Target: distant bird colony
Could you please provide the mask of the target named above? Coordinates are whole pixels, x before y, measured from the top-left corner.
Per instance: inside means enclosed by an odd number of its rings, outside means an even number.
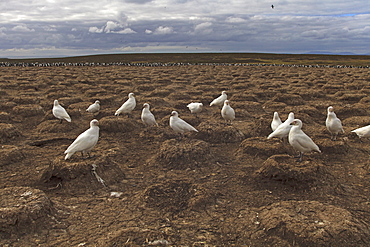
[[[272,133],[266,139],[279,138],[286,144],[288,142],[298,154],[297,161],[301,162],[304,154],[313,151],[321,153],[320,149],[308,135],[302,131],[303,122],[299,119],[295,119],[293,112],[290,112],[287,119],[283,122],[280,118],[278,112],[274,112],[271,124]],[[75,152],[82,152],[82,158],[87,154],[90,158],[90,153],[97,143],[99,138],[99,120],[93,119],[90,123],[90,128],[78,136],[73,143],[69,146],[65,152],[65,160],[69,159]],[[221,94],[212,101],[209,106],[215,106],[222,107],[220,112],[227,125],[231,125],[235,117],[235,111],[231,106],[226,91],[222,91]],[[335,141],[340,133],[344,133],[341,121],[336,115],[333,106],[329,106],[327,109],[326,127],[331,136],[331,140]],[[179,117],[178,111],[172,111],[170,115],[169,124],[170,128],[182,138],[186,132],[198,132],[197,129]],[[126,114],[130,117],[131,112],[136,108],[136,101],[134,93],[129,93],[128,98],[117,110],[114,115],[119,116],[122,114]],[[155,126],[159,126],[153,114],[150,110],[150,104],[144,103],[142,108],[141,119],[143,123],[147,128]],[[60,124],[64,119],[68,122],[72,121],[66,110],[59,104],[58,100],[54,100],[52,112],[55,117],[60,120]],[[370,137],[370,125],[363,127],[351,131],[357,134],[360,139]],[[203,108],[203,103],[195,102],[190,102],[187,106],[192,114],[198,114],[202,112]],[[94,114],[98,113],[100,109],[100,101],[96,99],[95,103],[91,104],[85,111]]]

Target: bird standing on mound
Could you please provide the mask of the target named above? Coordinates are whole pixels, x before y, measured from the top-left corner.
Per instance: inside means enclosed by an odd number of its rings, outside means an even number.
[[[221,112],[222,117],[225,119],[226,123],[230,123],[230,125],[235,118],[235,113],[234,109],[230,106],[230,104],[229,100],[225,100]]]
[[[54,105],[52,111],[53,115],[57,118],[60,119],[60,123],[62,123],[63,118],[64,119],[68,122],[71,122],[71,119],[69,115],[65,109],[59,104],[58,100],[54,100]]]
[[[90,158],[90,152],[94,147],[97,143],[99,138],[99,126],[98,128],[99,123],[98,120],[94,119],[90,122],[90,128],[85,131],[78,136],[75,140],[67,149],[64,153],[66,154],[65,159],[66,160],[70,158],[75,152],[82,152],[82,158],[86,152]]]
[[[172,111],[169,124],[172,129],[177,133],[179,133],[182,138],[185,132],[188,132],[193,131],[198,132],[198,130],[196,129],[191,125],[182,119],[178,117],[178,112],[174,111]]]
[[[87,112],[92,113],[94,114],[99,112],[100,110],[100,101],[98,100],[97,99],[94,103],[89,106],[86,110]]]
[[[129,97],[127,101],[124,103],[122,105],[115,113],[116,116],[118,116],[123,113],[127,113],[129,115],[133,111],[136,106],[136,101],[134,95],[134,93],[129,93],[128,96]]]
[[[278,127],[278,126],[282,124],[282,122],[279,116],[278,112],[274,112],[273,119],[271,123],[271,127],[272,131],[275,131]]]
[[[288,137],[290,145],[297,151],[299,152],[298,161],[301,162],[304,154],[305,153],[313,151],[321,152],[319,148],[313,141],[310,137],[301,130],[302,126],[302,121],[298,119],[294,119],[291,125],[293,125],[289,133],[289,137]]]
[[[370,125],[366,126],[350,131],[356,133],[357,135],[360,139],[361,142],[361,138],[369,138],[370,136]]]
[[[294,118],[294,113],[292,112],[290,112],[287,119],[286,119],[284,123],[281,124],[266,138],[269,139],[276,137],[284,140],[288,137],[290,130],[292,127],[290,124],[293,122]]]
[[[217,105],[217,106],[221,106],[223,105],[225,100],[227,100],[227,96],[226,91],[222,91],[221,95],[217,98],[213,100],[210,104],[210,106]]]
[[[148,103],[144,103],[143,106],[141,117],[141,119],[145,126],[150,127],[156,125],[158,128],[158,125],[154,116],[151,112],[150,109],[150,105]]]
[[[331,136],[331,140],[335,141],[339,133],[344,133],[344,129],[343,129],[341,121],[336,115],[334,112],[334,108],[331,106],[330,105],[327,109],[327,113],[326,124],[327,130],[330,132]]]
[[[203,103],[195,103],[191,102],[193,103],[189,103],[187,106],[193,115],[194,113],[197,118],[197,115],[196,114],[201,112],[203,109]]]

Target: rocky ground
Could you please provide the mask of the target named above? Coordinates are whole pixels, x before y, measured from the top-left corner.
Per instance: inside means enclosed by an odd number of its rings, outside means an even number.
[[[370,246],[370,193],[369,140],[361,141],[351,130],[370,124],[370,85],[369,68],[274,66],[226,66],[209,64],[205,65],[160,66],[100,66],[0,67],[0,196],[0,246],[153,246],[157,245],[180,246]],[[274,110],[278,112],[284,121],[290,111],[303,121],[303,129],[321,149],[322,153],[309,153],[300,164],[292,156],[296,154],[291,147],[277,139],[267,140]],[[80,133],[87,129],[93,117],[100,121],[100,138],[89,159],[83,159],[76,153],[70,160],[64,161],[64,151]],[[231,106],[235,109],[236,118],[232,125],[226,125],[220,114],[220,107],[208,105],[223,90],[227,91]],[[332,104],[346,131],[335,141],[331,141],[325,126],[326,110]],[[169,126],[170,112],[177,110],[181,117],[199,130],[179,139]],[[126,99],[129,92],[135,93],[137,105],[130,118],[124,115],[117,117],[113,114]],[[142,104],[149,103],[160,127],[145,128],[140,119]],[[50,112],[56,98],[71,115],[72,123],[58,121]],[[194,117],[186,107],[189,102],[202,102],[205,106],[203,112]],[[94,116],[84,110],[97,99],[101,101],[101,112]]]

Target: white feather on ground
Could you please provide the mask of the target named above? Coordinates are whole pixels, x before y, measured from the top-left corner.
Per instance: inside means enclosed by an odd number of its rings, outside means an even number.
[[[221,110],[221,114],[223,118],[224,118],[226,122],[228,122],[232,123],[232,122],[235,118],[235,113],[234,109],[230,106],[230,104],[229,100],[225,100],[224,103],[224,104]]]
[[[66,154],[65,159],[66,160],[70,158],[74,153],[78,152],[82,152],[82,157],[86,152],[90,158],[90,152],[94,147],[97,143],[99,138],[99,126],[98,128],[99,123],[98,120],[94,119],[90,122],[90,128],[85,131],[78,136],[74,141],[67,149],[64,153]]]
[[[221,95],[217,98],[213,100],[210,104],[210,106],[216,105],[217,106],[221,106],[223,105],[225,100],[227,100],[227,96],[226,91],[222,91]]]
[[[129,93],[128,96],[129,97],[115,113],[116,116],[118,116],[123,113],[125,113],[129,114],[133,111],[136,106],[136,100],[134,96],[134,93]]]
[[[370,125],[366,126],[350,131],[356,133],[357,135],[360,139],[363,138],[369,138],[370,136]]]
[[[273,119],[271,123],[271,127],[272,131],[275,131],[276,130],[278,126],[282,124],[282,122],[279,116],[278,112],[274,112]]]
[[[302,121],[298,119],[294,119],[291,125],[293,125],[289,133],[289,135],[288,139],[290,144],[295,150],[299,152],[299,160],[297,161],[302,161],[302,158],[304,154],[312,151],[316,151],[320,153],[321,153],[320,149],[319,148],[308,135],[303,132],[301,128],[302,128]]]
[[[98,113],[100,110],[100,102],[101,101],[97,100],[87,108],[86,111],[90,113]]]
[[[178,112],[174,111],[172,111],[169,124],[172,129],[177,133],[178,133],[182,136],[185,132],[188,132],[193,131],[198,132],[198,130],[196,129],[191,125],[182,119],[178,117]]]
[[[71,122],[71,118],[65,109],[59,104],[58,100],[54,100],[54,105],[52,111],[53,115],[57,118],[62,122],[63,118],[64,119],[69,122]]]
[[[201,103],[195,103],[191,102],[193,103],[189,103],[187,106],[191,112],[191,113],[195,114],[200,113],[203,109],[203,104]]]
[[[150,127],[155,125],[158,126],[158,125],[154,116],[151,112],[150,109],[150,105],[148,103],[144,103],[143,106],[141,117],[141,119],[145,126]]]
[[[330,105],[327,109],[327,113],[326,124],[327,130],[330,132],[331,136],[331,140],[336,140],[337,137],[339,133],[344,133],[344,129],[343,129],[341,121],[336,115],[334,112],[334,108],[331,106]]]
[[[293,122],[294,118],[294,113],[292,112],[290,112],[288,116],[287,120],[283,121],[285,122],[281,124],[266,138],[269,139],[273,138],[275,137],[283,139],[283,138],[287,138],[289,134],[290,130],[292,127],[290,124]]]

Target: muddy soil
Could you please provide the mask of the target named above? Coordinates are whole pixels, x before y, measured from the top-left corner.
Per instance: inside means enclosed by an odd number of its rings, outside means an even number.
[[[370,191],[369,139],[360,140],[351,130],[370,124],[370,77],[368,68],[344,68],[261,66],[186,65],[182,66],[110,66],[18,67],[0,68],[0,246],[255,246],[370,246]],[[322,153],[312,153],[305,155],[301,163],[296,162],[294,149],[277,139],[267,140],[274,111],[278,111],[283,122],[290,111],[303,121],[303,129],[321,149]],[[87,129],[93,117],[100,121],[100,138],[92,153],[93,157],[83,160],[80,153],[74,154],[70,160],[64,161],[64,151],[80,133]],[[342,122],[346,133],[340,135],[337,141],[331,141],[325,126],[326,110],[331,104]],[[227,125],[221,116],[219,107],[208,104],[223,91],[227,91],[231,106],[235,109],[236,117],[232,125]],[[170,112],[177,110],[180,116],[200,131],[189,133],[182,139],[169,127]],[[126,99],[129,92],[136,93],[137,106],[130,117],[123,115],[116,117],[114,113]],[[143,103],[149,103],[160,127],[146,128],[139,119]],[[54,118],[51,111],[55,98],[66,108],[72,119],[71,123]],[[196,116],[191,114],[186,105],[191,102],[203,102],[204,110]],[[101,100],[101,111],[97,114],[86,113],[86,108],[96,100]]]

